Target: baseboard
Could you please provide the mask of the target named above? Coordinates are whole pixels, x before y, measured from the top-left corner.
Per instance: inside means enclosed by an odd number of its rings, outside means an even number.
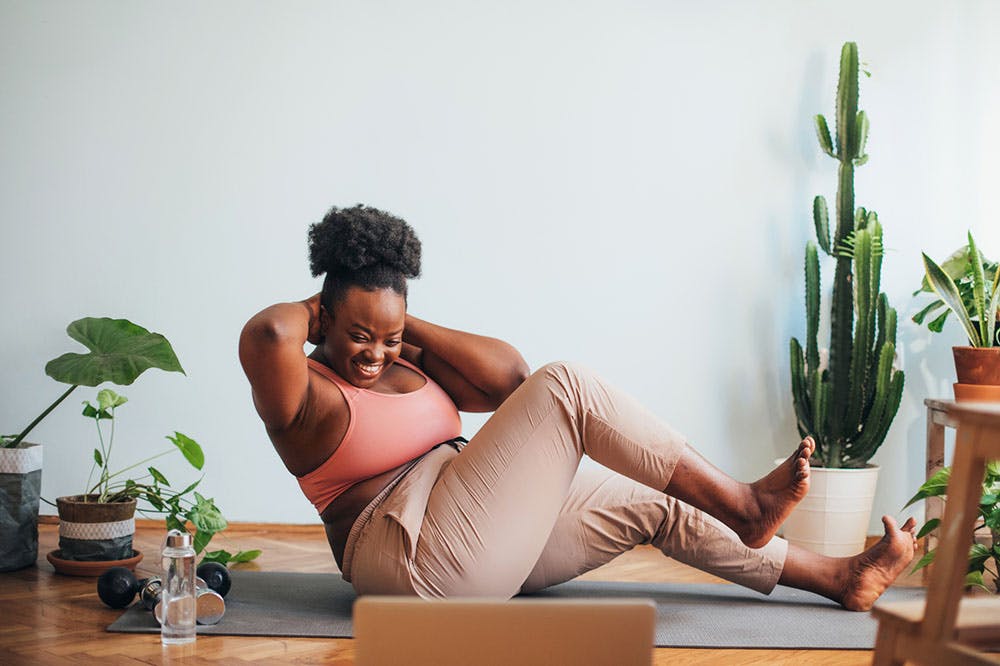
[[[317,533],[321,534],[325,532],[323,524],[296,524],[249,522],[229,522],[227,533],[249,532],[258,533],[275,532],[293,534],[308,534]],[[137,529],[143,528],[152,529],[161,529],[165,526],[163,520],[137,518],[135,522]],[[39,515],[39,525],[59,525],[59,519],[57,515]]]

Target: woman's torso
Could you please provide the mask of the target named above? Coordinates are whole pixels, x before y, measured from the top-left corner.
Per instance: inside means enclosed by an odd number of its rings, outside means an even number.
[[[301,478],[313,474],[325,464],[336,466],[338,458],[335,454],[348,436],[347,445],[353,447],[364,443],[352,440],[351,411],[357,412],[357,404],[348,405],[352,391],[369,391],[377,406],[380,397],[409,399],[403,396],[432,389],[441,391],[439,386],[427,387],[433,381],[417,370],[395,362],[371,389],[355,389],[334,374],[324,362],[321,354],[315,353],[311,355],[309,391],[306,408],[297,426],[283,433],[271,433],[271,439],[290,472]],[[351,527],[363,509],[410,465],[408,460],[373,476],[355,482],[333,499],[320,513],[330,545],[338,564],[342,564],[344,547]],[[354,414],[355,418],[372,418],[372,413]],[[448,401],[456,419],[458,410]]]

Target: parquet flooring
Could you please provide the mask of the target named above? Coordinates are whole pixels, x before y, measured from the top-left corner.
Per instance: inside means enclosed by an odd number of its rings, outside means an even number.
[[[240,664],[244,663],[353,664],[354,650],[352,639],[325,639],[201,636],[193,646],[163,648],[155,635],[106,633],[105,629],[121,612],[106,608],[97,598],[95,579],[58,575],[45,559],[45,553],[57,547],[58,526],[44,523],[41,527],[38,566],[0,575],[0,665],[31,664]],[[228,550],[259,548],[265,551],[257,562],[239,566],[250,569],[337,573],[320,526],[234,525],[212,543]],[[871,651],[803,650],[717,650],[656,648],[654,664],[778,664],[851,666],[871,663]],[[660,582],[722,582],[713,577],[666,558],[650,547],[640,547],[599,569],[584,575],[585,579]],[[156,553],[162,536],[162,524],[140,524],[134,546],[148,555],[138,567],[140,577],[157,573]]]

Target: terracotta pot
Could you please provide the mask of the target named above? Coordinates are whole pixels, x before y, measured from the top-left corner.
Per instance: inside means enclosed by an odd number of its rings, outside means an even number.
[[[969,384],[955,383],[953,386],[955,397],[957,401],[982,402],[1000,402],[1000,385]]]
[[[953,352],[958,383],[963,384],[975,384],[1000,385],[1000,347],[986,347],[954,346]]]
[[[134,516],[137,502],[134,498],[124,502],[101,503],[96,501],[96,495],[59,497],[56,501],[60,520],[59,529],[59,557],[65,560],[88,561],[120,560],[133,557],[132,541],[135,530]]]

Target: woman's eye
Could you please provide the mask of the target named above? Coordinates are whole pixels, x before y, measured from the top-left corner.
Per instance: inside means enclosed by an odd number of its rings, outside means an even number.
[[[394,347],[398,346],[401,342],[400,340],[387,340],[386,342],[386,346],[390,347]]]
[[[363,336],[357,335],[352,335],[350,336],[353,341],[358,343],[362,343],[366,342],[366,340]]]

